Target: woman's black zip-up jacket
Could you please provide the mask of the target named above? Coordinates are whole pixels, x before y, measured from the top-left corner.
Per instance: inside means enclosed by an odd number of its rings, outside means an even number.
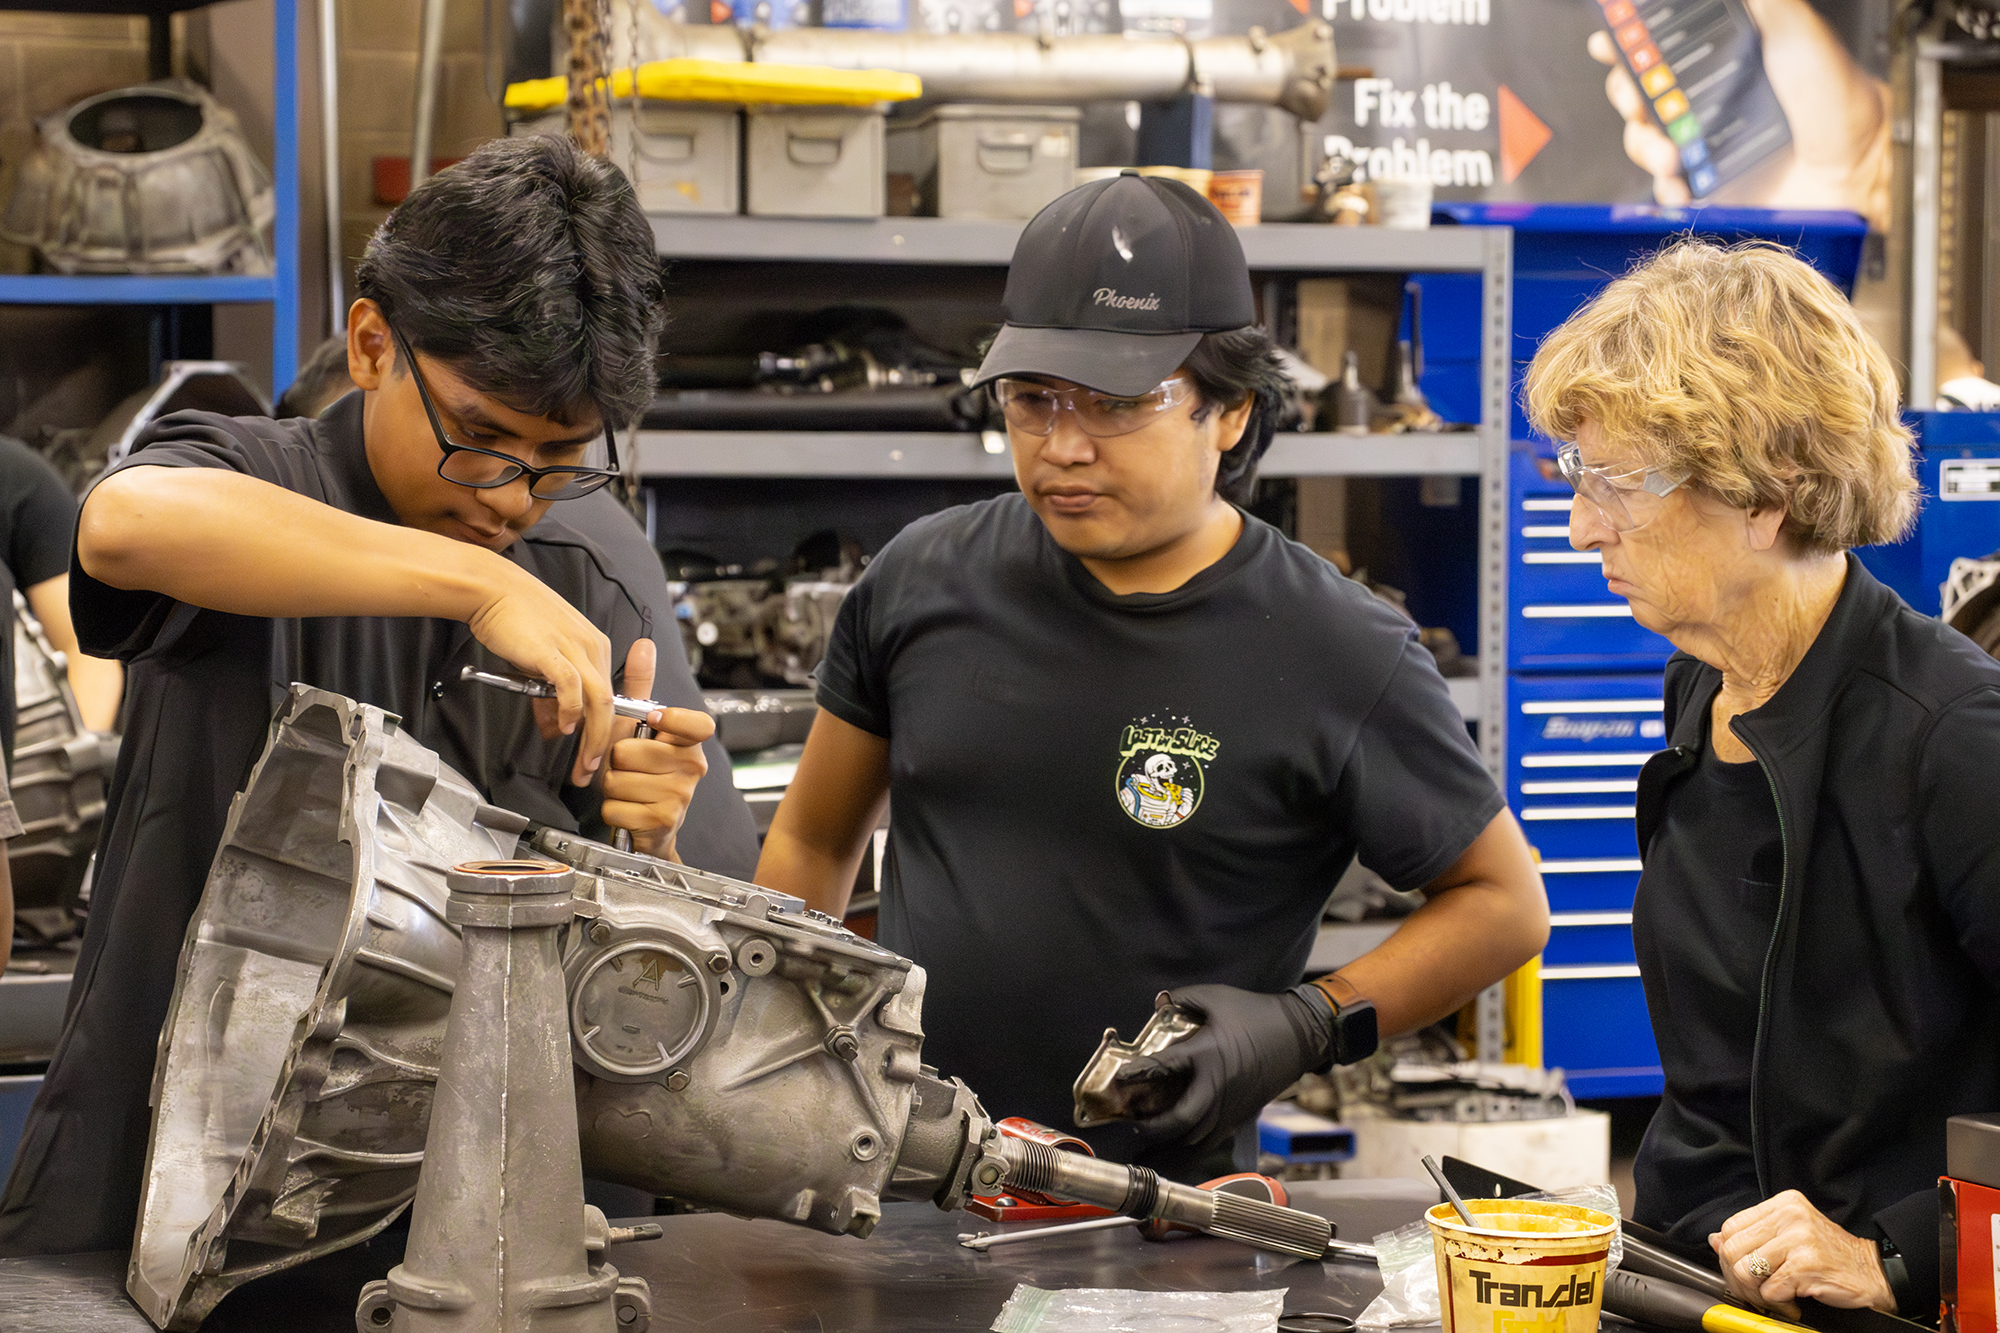
[[[1850,554],[1845,584],[1831,615],[1802,661],[1767,704],[1730,721],[1772,784],[1785,862],[1776,922],[1764,967],[1751,1082],[1751,1151],[1764,1197],[1794,1188],[1854,1235],[1889,1238],[1906,1257],[1910,1278],[1903,1313],[1936,1312],[1939,1272],[1937,1180],[1945,1168],[1945,1121],[1955,1114],[2000,1110],[2000,665],[1957,632],[1910,609]],[[1665,669],[1665,717],[1670,747],[1644,765],[1636,799],[1639,847],[1644,856],[1678,781],[1696,762],[1721,672],[1679,652]],[[1674,1172],[1660,1197],[1638,1199],[1636,1218],[1664,1230],[1710,1203],[1703,1181]],[[1675,1022],[1668,1011],[1650,1015],[1657,1029]]]

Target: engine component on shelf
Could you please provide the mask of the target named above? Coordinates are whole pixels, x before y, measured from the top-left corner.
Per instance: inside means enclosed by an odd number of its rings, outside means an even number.
[[[838,610],[851,585],[810,578],[788,580],[778,612],[769,619],[768,639],[760,655],[760,665],[799,687],[810,684],[816,667],[824,656],[831,639]]]
[[[683,57],[728,62],[745,60],[851,69],[891,69],[920,76],[926,101],[1042,104],[1099,101],[1166,102],[1197,86],[1209,88],[1217,101],[1274,104],[1308,121],[1320,119],[1330,103],[1337,68],[1331,24],[1314,18],[1274,35],[1256,27],[1246,34],[1191,40],[1166,37],[1136,40],[1121,34],[958,33],[943,34],[816,28],[771,29],[679,24],[642,5],[635,9],[640,28],[635,42],[631,34],[632,15],[614,6],[610,50],[635,52],[639,62]]]
[[[1407,1119],[1467,1122],[1494,1122],[1558,1118],[1574,1114],[1574,1102],[1567,1089],[1564,1070],[1468,1060],[1444,1064],[1399,1059],[1388,1069],[1388,1107],[1394,1115]]]
[[[269,175],[248,147],[235,114],[195,83],[172,79],[97,94],[38,122],[39,145],[22,163],[14,191],[0,224],[0,237],[35,248],[49,265],[63,273],[270,273],[271,263],[261,232],[275,216],[275,197]]]
[[[691,665],[703,683],[745,688],[757,684],[759,627],[765,615],[764,605],[771,592],[770,579],[725,578],[685,584],[680,603],[688,609],[681,621],[685,637],[691,637],[700,656],[690,655]]]
[[[406,1332],[523,1333],[555,1325],[537,1320],[536,1311],[560,1307],[562,1328],[644,1333],[650,1322],[650,1291],[643,1277],[622,1278],[610,1263],[594,1262],[613,1233],[598,1210],[585,1205],[574,1109],[559,936],[573,920],[573,870],[542,860],[500,860],[463,863],[447,873],[446,920],[461,929],[462,961],[455,980],[405,1256],[384,1279],[365,1284],[356,1311],[358,1330],[394,1325]],[[600,1240],[595,1256],[587,1242],[593,1232]]]
[[[227,361],[190,361],[165,362],[159,382],[129,395],[93,426],[44,430],[32,443],[80,496],[109,465],[125,458],[142,430],[165,414],[186,409],[206,410],[229,416],[268,416],[273,408],[259,387],[248,377],[242,366]]]
[[[1981,558],[1956,557],[1950,565],[1947,579],[1941,590],[1941,620],[1970,638],[1990,655],[2000,657],[2000,552]]]
[[[95,733],[86,726],[68,680],[66,655],[54,648],[20,592],[16,591],[13,652],[16,725],[10,786],[24,832],[8,841],[6,850],[14,897],[16,933],[48,945],[75,935],[78,898],[104,813],[107,784],[118,750],[118,737]]]
[[[703,696],[704,706],[716,720],[717,736],[725,749],[738,754],[763,750],[779,745],[804,743],[819,711],[812,690],[802,689],[779,690],[707,690]]]
[[[295,684],[229,821],[187,941],[155,1077],[156,1112],[127,1287],[159,1327],[193,1329],[234,1286],[370,1237],[398,1214],[416,1191],[462,945],[449,918],[444,866],[535,854],[575,871],[562,965],[582,1163],[591,1176],[722,1209],[866,1236],[884,1198],[925,1199],[955,1209],[975,1178],[990,1188],[1001,1176],[988,1121],[971,1091],[921,1065],[923,971],[782,894],[546,829],[531,834],[520,817],[492,806],[382,710]]]
[[[1132,1043],[1121,1041],[1115,1028],[1107,1028],[1096,1050],[1073,1085],[1074,1120],[1083,1129],[1110,1121],[1141,1119],[1168,1109],[1186,1087],[1185,1080],[1122,1085],[1116,1079],[1135,1058],[1154,1055],[1197,1031],[1201,1025],[1188,1011],[1166,1001],[1163,992],[1153,1014]]]
[[[799,686],[808,686],[830,640],[837,611],[851,583],[809,574],[786,579],[780,587],[770,579],[725,578],[674,585],[684,639],[691,639],[690,665],[705,686],[751,690],[768,680]]]

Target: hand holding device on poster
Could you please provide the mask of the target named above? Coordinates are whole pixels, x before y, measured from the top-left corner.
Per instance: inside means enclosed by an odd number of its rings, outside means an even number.
[[[1890,159],[1887,85],[1867,73],[1807,0],[1701,0],[1687,7],[1668,0],[1598,0],[1606,28],[1588,39],[1591,57],[1611,67],[1605,93],[1625,121],[1625,148],[1632,161],[1653,176],[1657,201],[1674,206],[1696,198],[1801,208],[1830,208],[1860,212],[1878,229],[1886,227]]]

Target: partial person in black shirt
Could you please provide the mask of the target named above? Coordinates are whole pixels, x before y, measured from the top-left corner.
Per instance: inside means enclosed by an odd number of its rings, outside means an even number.
[[[1643,870],[1633,909],[1634,940],[1666,1086],[1634,1165],[1635,1218],[1716,1264],[1739,1297],[1795,1318],[1804,1300],[1934,1318],[1940,1293],[1938,1190],[1948,1117],[2000,1108],[2000,829],[1990,797],[2000,754],[2000,665],[1955,631],[1913,611],[1870,575],[1848,548],[1898,539],[1913,519],[1917,484],[1893,366],[1835,287],[1786,249],[1677,244],[1612,284],[1541,346],[1526,381],[1530,421],[1559,444],[1558,463],[1578,493],[1569,517],[1572,546],[1600,553],[1609,589],[1629,600],[1635,620],[1676,644],[1664,679],[1668,748],[1643,767],[1635,800]]]
[[[1192,190],[1133,174],[1079,188],[1050,205],[1023,232],[1007,282],[1005,324],[979,373],[1003,405],[1020,493],[922,519],[888,544],[844,603],[818,680],[821,712],[767,840],[757,878],[835,914],[843,910],[862,850],[894,793],[879,938],[927,967],[925,1061],[966,1080],[994,1113],[1069,1124],[1072,1084],[1108,1024],[1135,1031],[1162,990],[1204,1019],[1201,1032],[1128,1070],[1133,1084],[1160,1083],[1166,1109],[1140,1122],[1086,1133],[1101,1150],[1189,1179],[1219,1174],[1261,1106],[1307,1071],[1367,1055],[1376,1037],[1435,1021],[1529,959],[1547,939],[1546,900],[1524,839],[1479,760],[1433,661],[1405,622],[1320,558],[1239,509],[1275,428],[1281,372],[1255,317],[1247,270],[1233,228]],[[1312,985],[1300,984],[1329,889],[1356,854],[1398,888],[1424,890],[1429,900],[1384,946]]]
[[[0,435],[0,558],[54,647],[68,658],[68,677],[86,725],[96,731],[115,731],[123,684],[123,669],[118,662],[81,653],[68,606],[71,545],[79,505],[58,472],[39,454],[20,441]],[[0,711],[5,720],[0,729],[0,752],[11,757],[14,731],[12,689],[0,693]],[[0,680],[12,681],[11,636],[0,643],[7,662],[0,670]]]
[[[13,592],[18,589],[52,645],[66,655],[68,676],[86,725],[97,731],[115,730],[124,677],[119,663],[81,653],[67,606],[71,541],[77,510],[76,500],[56,470],[39,454],[20,441],[0,435],[0,584],[0,682],[0,759],[11,773],[16,726]],[[6,858],[0,854],[0,971],[9,958],[14,924],[14,901]],[[24,832],[10,797],[0,793],[0,841]]]
[[[260,752],[274,706],[297,680],[386,708],[494,803],[553,827],[631,830],[637,848],[671,858],[714,724],[705,714],[667,707],[652,714],[656,740],[614,731],[612,692],[650,696],[657,664],[644,604],[601,544],[565,521],[565,510],[614,474],[606,426],[634,419],[651,394],[662,285],[650,230],[624,175],[560,139],[492,142],[413,192],[369,242],[349,319],[349,370],[359,388],[322,419],[279,422],[188,412],[164,417],[84,500],[72,569],[71,602],[83,646],[130,664],[127,730],[109,795],[89,919],[59,1046],[29,1118],[0,1209],[0,1254],[122,1249],[132,1235],[149,1127],[148,1089],[183,938],[232,801]],[[466,664],[510,667],[554,682],[559,698],[534,701],[456,683]]]

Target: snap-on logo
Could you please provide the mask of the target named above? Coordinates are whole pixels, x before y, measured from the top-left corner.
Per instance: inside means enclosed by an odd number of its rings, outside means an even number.
[[[1538,1284],[1495,1282],[1491,1273],[1472,1270],[1469,1275],[1475,1280],[1475,1302],[1492,1305],[1554,1309],[1588,1305],[1594,1296],[1595,1280],[1572,1277],[1550,1290]]]
[[[1094,291],[1093,300],[1094,305],[1117,309],[1153,311],[1160,308],[1159,298],[1152,293],[1143,298],[1122,295],[1112,288],[1102,287]]]
[[[1629,738],[1635,736],[1639,729],[1637,721],[1629,718],[1579,718],[1557,715],[1549,718],[1544,724],[1541,735],[1545,739],[1562,739],[1588,741],[1611,738]]]

